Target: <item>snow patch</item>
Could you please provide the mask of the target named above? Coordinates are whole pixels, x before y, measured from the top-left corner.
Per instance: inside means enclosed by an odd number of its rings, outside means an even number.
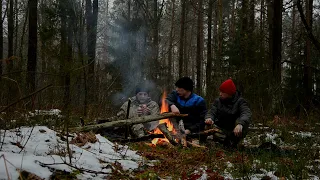
[[[81,147],[71,144],[69,146],[72,153],[71,164],[69,161],[66,142],[59,137],[57,132],[50,129],[44,126],[35,126],[34,128],[28,127],[24,127],[17,129],[7,130],[2,150],[0,153],[0,170],[1,178],[8,178],[4,162],[5,157],[10,180],[11,179],[19,179],[19,173],[17,169],[25,170],[32,173],[44,179],[48,179],[52,174],[52,169],[59,170],[64,170],[70,173],[76,169],[66,164],[67,163],[78,168],[82,168],[99,172],[110,173],[112,168],[111,164],[117,162],[121,165],[124,170],[132,170],[138,168],[139,164],[142,160],[141,156],[137,155],[135,151],[130,150],[127,146],[118,145],[111,142],[100,135],[96,135],[97,141],[96,143],[87,143],[85,146]],[[78,179],[86,179],[90,178],[99,179],[105,178],[106,174],[82,173],[77,176]],[[51,113],[57,113],[60,111],[54,111]],[[22,152],[20,147],[24,147]],[[2,129],[1,136],[3,136],[3,131]]]
[[[295,135],[300,136],[302,138],[308,138],[312,137],[312,133],[310,132],[305,132],[299,131],[301,132],[295,132]]]

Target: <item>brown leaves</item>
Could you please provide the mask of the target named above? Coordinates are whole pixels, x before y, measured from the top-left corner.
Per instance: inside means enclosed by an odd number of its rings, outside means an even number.
[[[83,134],[77,133],[77,136],[69,142],[72,144],[74,144],[80,147],[85,145],[86,143],[91,142],[89,143],[93,143],[97,142],[97,139],[94,133],[90,132],[86,133]]]
[[[224,159],[225,155],[224,151],[220,150],[216,152],[216,158],[220,160],[223,159]]]
[[[238,151],[233,157],[231,160],[232,163],[247,163],[248,161],[248,155],[242,154],[241,155]]]
[[[20,171],[20,177],[26,180],[41,180],[43,179],[38,176],[32,173],[26,171],[22,171],[21,173]]]

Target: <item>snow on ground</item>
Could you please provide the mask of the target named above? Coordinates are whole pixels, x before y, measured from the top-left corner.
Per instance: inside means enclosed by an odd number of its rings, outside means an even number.
[[[0,179],[6,178],[15,179],[19,179],[19,169],[33,173],[41,178],[48,179],[52,174],[53,169],[58,170],[64,170],[68,172],[74,171],[75,169],[65,164],[66,161],[69,164],[69,158],[66,152],[66,142],[61,140],[62,139],[56,135],[58,133],[44,126],[35,126],[34,128],[26,127],[6,131],[2,151],[0,151]],[[72,152],[72,165],[76,167],[105,173],[106,174],[84,173],[80,174],[76,177],[79,179],[88,179],[92,178],[97,179],[101,179],[111,172],[112,166],[109,164],[117,162],[121,165],[124,170],[132,170],[137,168],[142,161],[142,157],[136,154],[136,152],[131,150],[126,146],[118,145],[114,144],[105,138],[99,135],[95,135],[98,141],[95,143],[88,143],[82,147],[70,144],[70,148]],[[0,130],[1,138],[0,140],[3,141],[4,130]],[[18,147],[25,146],[21,153],[19,153],[22,149]],[[4,159],[6,159],[6,165],[5,167]],[[5,171],[7,165],[7,169],[9,174]]]
[[[295,132],[295,135],[300,136],[302,138],[308,138],[312,137],[312,133],[310,132],[305,132],[299,131],[301,132]]]

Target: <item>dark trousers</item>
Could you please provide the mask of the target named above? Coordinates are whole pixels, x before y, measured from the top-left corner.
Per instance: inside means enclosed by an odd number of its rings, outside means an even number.
[[[240,136],[239,137],[234,134],[233,130],[226,130],[221,128],[217,126],[214,127],[220,130],[219,131],[214,133],[213,136],[213,140],[222,144],[225,146],[230,147],[237,147],[238,143],[246,136],[248,128],[243,127],[242,131],[242,135]],[[207,124],[205,129],[207,130],[211,129],[211,126],[208,125]]]

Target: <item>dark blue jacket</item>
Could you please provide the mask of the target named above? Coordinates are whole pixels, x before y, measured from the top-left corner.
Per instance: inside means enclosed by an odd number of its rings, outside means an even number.
[[[170,108],[171,105],[175,105],[179,110],[181,114],[188,114],[188,116],[183,118],[182,117],[185,127],[185,129],[189,129],[192,132],[198,132],[204,129],[205,124],[204,122],[204,118],[206,114],[207,110],[205,100],[200,96],[194,93],[192,93],[188,99],[184,99],[178,95],[176,91],[174,91],[168,95],[166,99]]]

